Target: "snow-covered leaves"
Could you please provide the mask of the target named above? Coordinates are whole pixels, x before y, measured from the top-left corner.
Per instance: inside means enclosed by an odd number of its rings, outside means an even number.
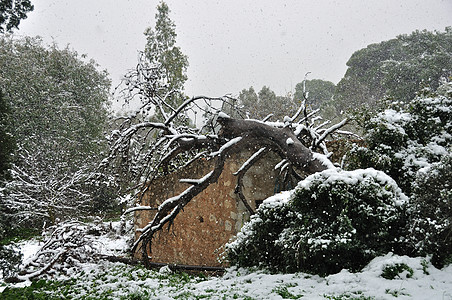
[[[0,192],[0,201],[12,228],[24,226],[29,227],[40,227],[45,222],[54,222],[57,217],[60,218],[68,212],[80,211],[86,207],[87,194],[98,195],[90,189],[89,184],[84,185],[86,177],[81,184],[80,172],[96,167],[101,151],[107,147],[102,133],[107,123],[108,105],[110,83],[106,73],[98,70],[94,62],[87,62],[75,52],[68,48],[60,49],[55,45],[47,46],[38,38],[25,37],[21,38],[2,36],[0,40],[0,85],[11,110],[11,133],[14,137],[17,147],[14,156],[11,178]]]
[[[417,250],[418,254],[424,255],[427,254],[433,255],[432,260],[435,266],[439,267],[452,262],[452,154],[450,153],[442,157],[441,161],[433,164],[419,172],[414,184],[413,193],[409,210],[411,221],[409,224],[410,238],[410,242],[413,248]]]
[[[433,255],[433,262],[440,267],[451,260],[452,255],[451,250],[451,213],[450,208],[452,199],[450,192],[451,177],[450,164],[452,137],[452,83],[446,81],[441,84],[436,92],[426,89],[420,91],[417,97],[407,104],[394,103],[391,108],[386,110],[371,118],[366,127],[367,131],[365,138],[367,147],[356,147],[350,155],[351,163],[348,167],[373,167],[383,171],[390,175],[410,198],[410,203],[407,210],[408,214],[408,226],[410,247],[414,253],[427,254]]]
[[[452,141],[452,99],[451,94],[452,84],[446,82],[438,89],[441,93],[425,90],[411,102],[407,104],[394,103],[392,108],[385,110],[369,120],[365,127],[367,132],[365,139],[368,147],[357,147],[352,151],[350,168],[363,167],[373,167],[384,171],[394,178],[408,195],[411,191],[411,186],[419,171],[430,166],[433,162],[438,162],[443,156],[450,152],[450,145]]]
[[[330,274],[345,268],[352,270],[358,270],[370,261],[375,256],[396,250],[401,246],[402,237],[400,233],[404,226],[402,215],[404,206],[408,200],[391,178],[382,172],[371,169],[351,171],[329,170],[314,174],[301,181],[294,191],[269,198],[259,207],[257,213],[238,235],[236,240],[227,246],[227,255],[231,262],[240,266],[259,266],[280,271],[295,271],[299,270],[321,274]]]

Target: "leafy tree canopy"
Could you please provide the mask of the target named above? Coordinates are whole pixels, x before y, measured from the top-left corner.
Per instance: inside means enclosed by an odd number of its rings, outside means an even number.
[[[29,12],[33,11],[34,7],[29,0],[0,0],[0,33],[9,32],[14,28],[18,28],[21,20],[26,18]]]
[[[79,198],[85,198],[87,193],[74,188],[75,176],[81,174],[80,169],[88,169],[95,165],[100,153],[106,146],[103,132],[108,118],[108,103],[110,83],[105,72],[99,72],[94,61],[87,62],[75,52],[68,49],[60,49],[55,45],[45,47],[39,38],[29,38],[15,39],[5,36],[0,39],[0,84],[4,93],[4,98],[11,109],[11,133],[15,138],[17,146],[12,173],[13,179],[7,182],[6,189],[2,191],[2,199],[10,217],[20,212],[22,221],[33,218],[54,220],[56,213],[60,214],[67,208],[80,206]]]
[[[331,82],[317,79],[303,81],[297,84],[293,95],[290,93],[284,96],[279,96],[267,86],[263,86],[259,92],[255,91],[254,87],[244,89],[239,93],[237,106],[241,109],[229,110],[225,109],[228,114],[232,116],[240,116],[250,118],[263,119],[271,114],[271,120],[276,120],[283,121],[285,116],[289,116],[295,113],[300,104],[306,100],[306,104],[310,111],[317,109],[322,105],[328,103],[333,97],[335,89],[335,85]]]
[[[441,78],[448,78],[452,73],[452,27],[447,27],[444,32],[416,31],[408,35],[401,35],[394,39],[371,45],[354,53],[347,63],[348,69],[343,79],[338,83],[335,100],[335,105],[338,112],[342,110],[347,111],[365,105],[374,108],[377,101],[387,97],[406,102],[414,98],[416,92],[423,87],[427,86],[433,89],[437,88]]]
[[[278,96],[268,86],[263,86],[261,90],[257,93],[255,91],[253,87],[241,91],[238,96],[239,104],[242,108],[245,116],[249,118],[263,119],[269,115],[272,115],[272,119],[282,121],[285,116],[293,114],[298,107],[292,100],[291,95],[283,96]]]
[[[300,101],[305,97],[308,99],[307,104],[309,106],[313,109],[317,109],[324,103],[329,101],[333,98],[335,91],[336,86],[332,82],[319,79],[315,79],[311,80],[307,80],[303,82],[298,83],[295,87],[294,99]],[[303,95],[304,92],[307,95]]]
[[[67,48],[60,51],[56,45],[45,47],[40,39],[36,38],[13,39],[6,37],[0,40],[0,82],[4,90],[4,95],[11,108],[14,119],[12,123],[12,133],[22,148],[28,151],[42,151],[40,161],[54,162],[58,161],[70,168],[70,162],[79,162],[86,159],[86,155],[98,151],[98,144],[96,140],[103,138],[104,125],[108,116],[107,104],[110,82],[105,72],[98,72],[96,64],[92,61],[87,63],[83,62],[77,53]]]

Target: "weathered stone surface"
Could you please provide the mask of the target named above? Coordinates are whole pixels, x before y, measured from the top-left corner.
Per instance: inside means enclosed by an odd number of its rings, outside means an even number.
[[[220,266],[219,258],[225,244],[236,235],[243,225],[249,218],[249,214],[244,205],[234,193],[236,178],[233,174],[249,157],[253,152],[245,151],[227,159],[224,170],[217,183],[210,186],[188,203],[183,212],[178,215],[173,225],[169,231],[165,230],[155,235],[152,247],[152,261],[157,262],[197,265]],[[178,182],[182,179],[187,178],[195,179],[200,178],[212,170],[212,164],[206,160],[201,160],[188,168],[156,180],[143,198],[142,205],[158,206],[161,202],[168,198],[177,195],[190,185]],[[249,205],[254,209],[256,208],[256,201],[260,201],[274,194],[275,186],[275,176],[274,166],[280,159],[274,154],[270,152],[267,156],[250,169],[244,179],[245,185],[243,189],[244,194],[249,201]],[[151,220],[155,212],[149,211],[135,213],[135,226],[141,229]]]

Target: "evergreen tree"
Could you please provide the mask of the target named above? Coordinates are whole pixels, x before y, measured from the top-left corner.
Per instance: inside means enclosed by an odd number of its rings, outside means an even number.
[[[231,116],[237,117],[240,116],[246,118],[252,118],[261,120],[270,115],[272,115],[271,119],[283,121],[284,117],[294,114],[297,107],[297,103],[293,101],[293,99],[290,94],[285,96],[278,96],[267,86],[263,86],[257,94],[253,87],[247,89],[243,89],[239,94],[238,99],[238,103],[235,103],[241,112],[237,111],[237,107],[233,108],[226,106],[223,110]]]
[[[238,99],[240,103],[245,109],[247,114],[251,116],[256,116],[259,114],[260,110],[259,103],[259,99],[257,94],[253,87],[252,86],[248,89],[243,89],[239,94]]]
[[[322,104],[321,116],[324,107],[329,106],[334,94],[335,86],[332,82],[316,79],[296,84],[294,95],[288,94],[283,96],[279,96],[267,86],[263,86],[257,94],[254,88],[244,89],[239,93],[238,100],[238,106],[242,112],[242,117],[259,119],[263,119],[271,114],[273,120],[283,121],[285,116],[291,116],[296,112],[299,105],[307,98],[306,104],[310,111],[319,108]],[[224,111],[231,116],[236,117],[240,115],[235,108],[225,107]],[[305,86],[307,95],[303,95]]]
[[[295,87],[294,100],[300,101],[304,98],[303,93],[306,89],[308,99],[307,104],[310,108],[315,109],[319,108],[323,104],[331,100],[335,92],[335,86],[332,82],[319,79],[315,79],[311,80],[307,80],[303,82],[298,83]]]
[[[159,68],[159,79],[164,81],[166,85],[166,89],[161,92],[165,94],[172,91],[183,91],[184,85],[187,79],[186,71],[188,66],[188,57],[182,53],[181,49],[176,44],[176,28],[175,24],[169,17],[170,10],[165,2],[161,2],[157,7],[157,12],[155,16],[156,20],[155,28],[150,27],[145,30],[145,34],[147,41],[145,49],[145,57],[149,65]],[[174,93],[169,99],[169,105],[176,107],[185,100],[179,93]]]
[[[416,31],[409,35],[401,35],[394,39],[371,45],[354,53],[347,63],[348,69],[343,79],[338,83],[335,98],[335,104],[337,111],[348,111],[365,106],[374,111],[378,101],[387,98],[395,99],[399,101],[407,102],[414,98],[416,92],[423,87],[429,87],[434,90],[439,86],[441,78],[447,78],[452,75],[452,27],[447,27],[444,32]]]

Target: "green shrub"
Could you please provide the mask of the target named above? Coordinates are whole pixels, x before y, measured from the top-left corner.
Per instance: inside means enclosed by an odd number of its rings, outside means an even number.
[[[400,252],[405,221],[403,209],[407,199],[392,179],[382,172],[371,169],[347,171],[328,170],[310,176],[300,183],[288,200],[281,196],[277,196],[264,201],[257,213],[243,229],[235,241],[227,245],[227,254],[231,263],[241,266],[256,266],[265,267],[271,270],[288,272],[301,271],[323,275],[335,273],[344,268],[354,271],[361,269],[373,258],[389,251]]]
[[[428,89],[422,90],[417,97],[407,104],[403,104],[395,102],[386,110],[374,116],[368,114],[362,121],[364,126],[366,147],[355,147],[348,156],[348,169],[365,168],[371,167],[385,172],[393,178],[407,195],[411,195],[412,185],[416,178],[418,171],[438,161],[450,152],[450,146],[452,142],[452,82],[444,82],[435,93]]]
[[[432,255],[432,262],[436,267],[440,268],[452,262],[452,155],[450,154],[443,157],[441,161],[426,169],[418,175],[414,185],[413,194],[409,208],[411,219],[409,224],[410,236],[410,241],[413,248],[418,250],[417,254],[424,255]]]
[[[286,265],[286,259],[281,254],[281,247],[275,243],[277,241],[283,230],[295,222],[296,215],[286,203],[288,192],[283,192],[268,199],[261,204],[255,215],[251,216],[251,220],[245,224],[240,233],[239,232],[235,241],[227,245],[226,255],[228,260],[232,263],[245,267],[255,267],[253,266],[268,268],[275,271],[279,270],[288,271],[292,271],[293,267]]]
[[[13,248],[6,246],[0,244],[0,276],[4,278],[13,277],[11,276],[15,275],[21,262],[22,262],[22,255],[21,253],[14,250]]]
[[[389,265],[385,266],[381,275],[384,279],[392,280],[396,278],[402,278],[402,274],[406,271],[405,278],[409,278],[413,277],[414,270],[404,263],[397,263],[393,265]]]

